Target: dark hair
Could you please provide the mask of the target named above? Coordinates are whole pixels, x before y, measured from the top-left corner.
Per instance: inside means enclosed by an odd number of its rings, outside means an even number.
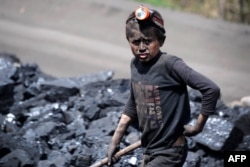
[[[152,27],[153,30],[156,36],[159,41],[165,40],[165,33],[164,22],[161,15],[158,11],[154,10],[150,10],[152,11],[152,15],[149,19],[145,20],[138,20],[135,16],[135,12],[133,11],[128,17],[126,21],[126,38],[128,39],[133,29],[134,29],[139,25],[140,28],[151,27]]]

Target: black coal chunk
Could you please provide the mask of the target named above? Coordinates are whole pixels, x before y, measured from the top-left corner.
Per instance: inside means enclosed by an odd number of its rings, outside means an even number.
[[[0,53],[0,167],[86,167],[106,157],[106,152],[111,139],[124,108],[124,106],[129,95],[130,79],[113,79],[114,72],[110,71],[101,71],[96,73],[80,76],[65,78],[57,78],[44,73],[39,68],[36,64],[23,64],[14,54]],[[202,133],[196,136],[187,138],[189,149],[188,156],[184,166],[187,167],[195,167],[200,166],[204,167],[223,166],[223,151],[228,150],[239,150],[250,151],[250,107],[237,107],[231,108],[226,106],[220,98],[216,107],[216,112],[209,119]],[[139,166],[142,159],[142,148],[137,149],[121,158],[114,166],[117,167]],[[195,122],[200,111],[201,107],[201,94],[190,88],[191,123]],[[123,148],[139,140],[140,136],[137,125],[130,126],[121,142],[120,147]]]

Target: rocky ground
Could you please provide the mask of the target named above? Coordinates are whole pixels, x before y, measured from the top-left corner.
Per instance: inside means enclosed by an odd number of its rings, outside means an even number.
[[[75,77],[61,78],[54,77],[45,73],[35,64],[29,64],[23,63],[14,55],[0,54],[0,155],[0,167],[88,167],[92,164],[104,158],[109,144],[129,94],[129,79],[113,79],[114,72],[110,71],[104,71],[94,74]],[[187,137],[189,151],[184,167],[224,167],[224,156],[227,151],[250,151],[250,99],[246,98],[242,104],[231,107],[227,106],[222,99],[218,100],[215,113],[209,118],[203,132],[193,137]],[[118,167],[135,167],[140,165],[142,158],[142,150],[139,148],[123,157],[113,166]],[[189,91],[191,111],[191,124],[195,121],[200,111],[201,103],[201,94],[193,89]],[[123,148],[139,140],[140,134],[136,125],[132,124],[127,131],[119,147]]]

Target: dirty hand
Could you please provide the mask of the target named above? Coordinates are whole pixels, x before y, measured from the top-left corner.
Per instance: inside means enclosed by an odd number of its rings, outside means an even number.
[[[192,126],[193,125],[185,125],[184,128],[185,129],[183,133],[184,135],[190,137],[190,136],[194,136],[201,132],[203,128],[196,125]]]
[[[120,147],[117,145],[111,143],[109,146],[107,153],[108,161],[107,165],[110,166],[114,164],[116,161],[117,163],[117,160],[115,156],[113,155],[117,154],[115,153],[119,151]]]
[[[198,118],[195,124],[193,125],[184,125],[184,129],[185,129],[183,133],[186,136],[192,136],[196,135],[202,131],[208,118],[208,116],[207,115],[199,114]]]

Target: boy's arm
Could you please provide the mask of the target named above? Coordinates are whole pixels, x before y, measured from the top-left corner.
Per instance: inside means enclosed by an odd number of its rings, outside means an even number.
[[[185,125],[184,127],[185,131],[184,129],[184,135],[187,136],[193,136],[201,132],[202,131],[209,116],[201,114],[199,114],[198,118],[195,125],[191,126],[193,125]]]
[[[192,136],[197,134],[201,132],[209,116],[210,115],[211,115],[215,112],[217,100],[220,98],[220,89],[213,81],[186,65],[182,60],[178,59],[174,64],[172,70],[173,73],[175,77],[179,79],[186,84],[192,88],[198,90],[202,94],[201,105],[202,103],[201,110],[201,111],[197,119],[197,120],[196,124],[192,126],[188,125],[184,126],[185,132],[184,130],[184,134],[187,136]]]
[[[202,104],[200,113],[207,116],[212,115],[215,111],[217,101],[220,97],[220,89],[217,84],[216,84],[211,80],[205,76],[189,67],[185,62],[180,59],[176,60],[172,68],[172,73],[175,78],[181,82],[182,82],[190,87],[199,91],[202,95],[201,104]]]
[[[115,162],[115,157],[113,157],[118,150],[119,152],[119,148],[120,142],[130,123],[132,119],[132,118],[124,114],[122,114],[122,115],[119,122],[117,127],[113,136],[110,144],[108,150],[107,154],[108,158],[108,165],[111,165],[114,160]]]

